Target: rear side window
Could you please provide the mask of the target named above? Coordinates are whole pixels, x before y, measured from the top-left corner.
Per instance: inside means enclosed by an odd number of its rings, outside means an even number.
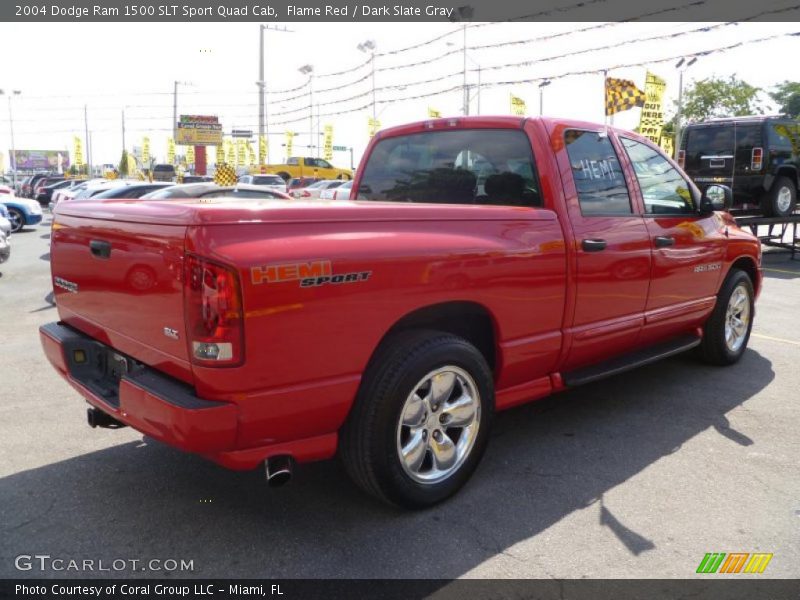
[[[260,185],[283,185],[284,183],[283,179],[277,176],[256,176],[249,178],[249,183]]]
[[[426,203],[527,206],[542,206],[535,166],[529,140],[522,130],[502,129],[461,129],[446,131],[432,131],[383,139],[376,144],[367,162],[358,192],[358,198],[366,200]]]
[[[795,154],[800,154],[800,125],[796,123],[770,123],[768,126],[768,136],[771,149],[792,152]]]
[[[650,147],[640,142],[625,138],[620,138],[627,153],[635,172],[642,195],[646,214],[691,214],[695,212],[694,204],[688,183],[672,165],[669,161],[658,152]]]
[[[624,176],[618,158],[611,142],[606,135],[601,135],[597,132],[566,130],[565,135],[565,143],[578,195],[582,215],[624,215],[633,213],[630,199]]]

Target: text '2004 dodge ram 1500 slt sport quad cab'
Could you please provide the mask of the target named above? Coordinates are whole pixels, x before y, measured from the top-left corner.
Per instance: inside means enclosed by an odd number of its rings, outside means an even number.
[[[701,194],[674,162],[641,136],[588,123],[548,119],[474,117],[428,121],[382,131],[370,142],[349,201],[315,202],[260,200],[89,201],[58,206],[52,232],[52,274],[60,321],[41,327],[41,340],[51,364],[90,402],[90,424],[105,426],[129,425],[152,437],[235,469],[250,469],[266,462],[268,477],[286,477],[292,464],[340,455],[354,481],[377,497],[406,507],[426,507],[451,495],[469,478],[482,456],[495,412],[695,347],[709,363],[734,364],[746,349],[762,277],[760,244],[722,211],[731,190],[714,185]]]

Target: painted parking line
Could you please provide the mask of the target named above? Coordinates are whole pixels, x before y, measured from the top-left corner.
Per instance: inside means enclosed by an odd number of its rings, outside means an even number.
[[[800,270],[795,271],[782,269],[768,268],[764,267],[763,270],[765,271],[783,273],[785,274],[800,275]]]
[[[775,341],[792,345],[800,346],[800,341],[789,340],[782,338],[775,337],[757,333],[751,333],[751,336],[757,338]]]

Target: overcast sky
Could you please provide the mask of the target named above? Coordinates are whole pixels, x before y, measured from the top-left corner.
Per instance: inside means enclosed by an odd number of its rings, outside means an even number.
[[[88,108],[94,163],[118,162],[122,147],[122,108],[126,118],[126,144],[129,150],[147,135],[157,159],[163,160],[172,120],[173,86],[175,79],[192,85],[179,85],[178,113],[218,114],[226,132],[233,128],[258,130],[258,24],[227,23],[197,24],[0,24],[0,88],[23,91],[13,102],[16,149],[72,149],[72,135],[84,136],[84,103]],[[347,114],[321,117],[320,125],[334,125],[334,144],[355,147],[357,161],[368,140],[367,123],[372,85],[369,66],[341,76],[319,77],[357,65],[369,58],[355,47],[361,42],[373,38],[380,54],[453,32],[448,37],[416,50],[375,58],[378,70],[438,58],[430,64],[376,73],[376,87],[407,86],[403,89],[378,91],[377,115],[383,127],[426,118],[429,105],[448,116],[461,114],[461,89],[414,101],[406,98],[462,85],[462,26],[449,23],[289,23],[290,32],[267,32],[266,52],[271,162],[283,160],[284,130],[296,130],[295,154],[304,154],[309,140],[308,87],[294,93],[274,93],[303,85],[308,78],[297,71],[304,63],[315,66],[314,102],[322,113],[361,109]],[[546,58],[642,38],[692,31],[710,23],[626,23],[612,24],[547,40],[469,51],[468,83],[477,84],[479,64],[482,83],[530,79],[677,56],[786,32],[800,31],[799,23],[742,23],[660,40],[632,44],[551,60]],[[733,74],[756,86],[768,88],[785,79],[799,78],[790,67],[800,52],[800,37],[787,37],[703,57],[685,73],[685,81]],[[544,91],[544,112],[548,115],[603,122],[603,77],[599,74],[557,78]],[[596,25],[588,23],[500,23],[467,28],[467,46],[533,39]],[[485,87],[480,94],[480,114],[510,114],[510,93],[526,100],[528,114],[539,114],[539,91],[536,83]],[[678,74],[673,60],[648,67],[667,80],[668,106],[678,95]],[[612,76],[632,79],[643,88],[647,66],[613,69]],[[4,154],[11,145],[5,97],[0,114],[0,148]],[[616,125],[631,128],[638,124],[639,108],[617,116]],[[336,153],[333,163],[347,167],[350,155]],[[525,66],[491,68],[526,61],[539,61]],[[323,104],[353,96],[361,96],[332,106]],[[473,92],[471,113],[478,111],[478,99]],[[345,85],[344,89],[323,93],[318,90]]]

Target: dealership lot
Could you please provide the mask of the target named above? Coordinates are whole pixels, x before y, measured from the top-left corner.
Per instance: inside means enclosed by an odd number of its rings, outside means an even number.
[[[48,241],[49,221],[12,236],[12,260],[0,266],[0,338],[3,342],[0,387],[0,577],[122,576],[269,577],[691,577],[707,552],[765,552],[775,554],[763,576],[800,577],[800,410],[797,391],[800,387],[800,262],[781,252],[765,255],[766,277],[749,349],[739,365],[725,369],[704,366],[681,356],[500,415],[486,456],[474,479],[454,499],[429,511],[413,513],[387,508],[356,490],[336,461],[300,467],[288,488],[267,489],[260,472],[235,473],[148,440],[132,430],[92,430],[85,424],[85,403],[49,366],[39,347],[37,326],[57,318],[50,293]],[[150,561],[192,561],[189,572],[140,569]],[[90,572],[53,570],[53,559],[93,561]],[[20,555],[50,555],[44,572],[37,562],[15,560]]]

